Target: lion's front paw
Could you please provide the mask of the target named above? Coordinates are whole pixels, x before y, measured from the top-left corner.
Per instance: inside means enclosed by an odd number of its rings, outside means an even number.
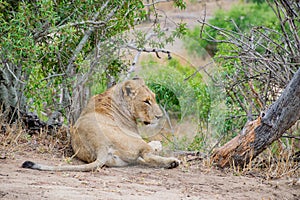
[[[180,162],[178,159],[174,158],[170,158],[170,162],[168,164],[166,168],[168,169],[177,168],[175,167],[179,166]]]

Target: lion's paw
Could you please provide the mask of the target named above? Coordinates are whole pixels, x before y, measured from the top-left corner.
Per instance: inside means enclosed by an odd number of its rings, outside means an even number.
[[[171,159],[170,162],[169,162],[167,167],[165,168],[170,169],[175,168],[179,166],[180,162],[178,159],[174,158],[169,158]]]

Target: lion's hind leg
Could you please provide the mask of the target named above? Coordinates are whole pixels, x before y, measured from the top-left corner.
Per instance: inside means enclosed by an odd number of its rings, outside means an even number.
[[[128,162],[124,161],[121,157],[120,153],[114,149],[113,148],[109,148],[108,153],[107,161],[106,161],[105,165],[109,167],[121,167],[128,166],[129,164]]]
[[[110,155],[112,156],[109,156],[108,160],[107,160],[105,165],[109,167],[121,167],[128,166],[129,164],[121,159],[119,156],[115,155]]]

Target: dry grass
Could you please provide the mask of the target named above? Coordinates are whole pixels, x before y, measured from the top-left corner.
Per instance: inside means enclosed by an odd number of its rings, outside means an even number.
[[[243,167],[238,167],[233,164],[231,166],[228,170],[232,172],[235,175],[240,175],[254,177],[258,177],[262,178],[266,180],[276,179],[285,177],[290,178],[296,178],[300,177],[300,162],[295,160],[295,152],[297,149],[297,147],[292,145],[294,143],[291,143],[291,146],[283,148],[281,140],[279,140],[272,145],[262,153],[254,159],[249,162],[250,163]],[[210,166],[213,164],[208,162]]]
[[[261,154],[254,160],[248,164],[248,166],[243,169],[243,174],[249,174],[258,173],[266,179],[275,179],[285,177],[300,177],[300,163],[296,161],[294,154],[297,148],[292,144],[288,147],[283,147],[281,140],[279,140]]]
[[[279,140],[272,145],[257,157],[244,167],[238,167],[233,164],[228,168],[221,169],[219,168],[222,172],[232,174],[236,176],[241,176],[254,177],[261,178],[265,180],[272,180],[280,178],[300,178],[300,166],[299,157],[295,160],[295,152],[299,150],[292,142],[289,147],[283,147],[282,142]],[[184,169],[190,167],[197,166],[203,170],[205,169],[208,172],[213,169],[217,169],[210,158],[206,158],[199,156],[193,156],[189,155],[181,158]]]
[[[26,152],[33,152],[39,154],[43,154],[48,153],[58,157],[68,157],[72,155],[72,150],[70,146],[70,141],[66,131],[57,131],[54,135],[49,135],[46,130],[41,130],[34,134],[29,134],[29,132],[24,129],[21,123],[6,124],[4,120],[0,117],[0,158],[3,159],[8,158],[13,159],[16,154],[22,154]]]

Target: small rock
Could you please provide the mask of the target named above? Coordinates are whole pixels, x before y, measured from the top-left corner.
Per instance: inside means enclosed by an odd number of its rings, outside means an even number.
[[[1,153],[0,158],[1,159],[6,159],[7,158],[5,153]]]

